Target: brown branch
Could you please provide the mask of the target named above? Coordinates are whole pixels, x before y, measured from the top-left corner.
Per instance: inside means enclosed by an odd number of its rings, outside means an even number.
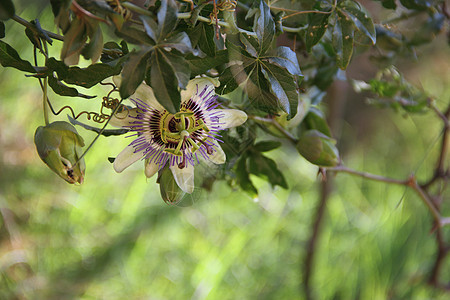
[[[331,189],[331,181],[327,180],[323,180],[321,184],[321,188],[320,201],[316,209],[311,235],[308,241],[306,248],[306,253],[304,267],[304,288],[305,296],[307,300],[314,299],[314,296],[312,294],[311,282],[313,270],[316,247],[320,234],[321,225],[323,224],[323,219],[329,197]]]

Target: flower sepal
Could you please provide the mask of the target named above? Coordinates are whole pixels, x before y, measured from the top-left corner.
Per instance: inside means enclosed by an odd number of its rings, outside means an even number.
[[[83,182],[85,170],[85,163],[83,159],[79,160],[82,154],[82,148],[84,144],[83,138],[79,135],[74,126],[67,122],[61,121],[57,121],[45,126],[41,126],[36,129],[34,140],[38,154],[44,163],[54,172],[59,176],[71,184],[77,183],[80,184]]]

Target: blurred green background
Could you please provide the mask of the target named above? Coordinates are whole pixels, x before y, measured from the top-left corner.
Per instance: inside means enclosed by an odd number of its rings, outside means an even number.
[[[199,190],[188,207],[168,206],[161,200],[155,178],[145,179],[142,165],[137,163],[121,174],[116,174],[106,157],[115,157],[130,141],[122,137],[101,137],[86,157],[87,170],[83,186],[68,185],[48,169],[38,157],[33,142],[34,130],[44,122],[41,111],[42,95],[37,80],[10,68],[0,68],[0,299],[303,299],[304,274],[306,249],[320,192],[317,168],[307,162],[288,144],[268,154],[285,173],[290,189],[272,188],[266,183],[253,176],[260,193],[259,199],[252,199],[237,189],[231,189],[223,182],[216,182],[211,193]],[[316,299],[446,299],[449,295],[426,284],[436,255],[435,237],[431,231],[432,217],[418,197],[405,187],[374,182],[339,173],[333,181],[333,189],[326,207],[325,218],[316,250],[311,285]],[[431,176],[438,153],[442,125],[433,113],[410,115],[367,106],[361,97],[351,92],[349,86],[341,82],[339,88],[346,100],[337,140],[345,164],[355,169],[402,179],[414,173],[423,181]],[[401,68],[409,79],[437,98],[438,107],[444,108],[450,99],[450,62],[445,37],[441,35],[435,45],[421,48],[418,60],[402,64]],[[32,60],[32,49],[26,39],[21,25],[8,20],[5,40],[19,50],[22,57]],[[39,17],[43,27],[56,31],[49,8],[39,11],[33,6],[18,6],[18,14],[27,20]],[[363,55],[352,63],[347,74],[364,77],[368,57]],[[98,110],[100,101],[75,98],[69,102],[79,110]],[[441,281],[450,281],[450,265],[447,260],[442,267]],[[55,107],[66,105],[69,101],[51,93],[50,98]],[[79,128],[79,132],[88,144],[96,135]],[[108,91],[100,87],[88,92],[102,96]],[[60,46],[56,40],[50,54],[57,57]],[[53,120],[67,120],[64,113]],[[450,211],[444,206],[443,215],[449,215]]]

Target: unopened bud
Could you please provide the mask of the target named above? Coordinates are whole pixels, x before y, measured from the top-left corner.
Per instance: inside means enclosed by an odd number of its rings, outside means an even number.
[[[329,167],[336,166],[339,162],[339,154],[337,149],[335,146],[335,141],[331,138],[320,132],[316,130],[308,130],[300,137],[296,147],[299,153],[310,162],[316,165],[325,167]]]
[[[173,176],[172,172],[169,168],[167,164],[164,168],[159,171],[158,182],[160,185],[160,192],[161,196],[166,203],[175,205],[179,203],[183,198],[186,194],[186,192],[182,191],[177,184]]]
[[[37,151],[40,157],[49,167],[53,171],[66,181],[72,184],[77,183],[81,184],[83,181],[85,169],[85,163],[83,159],[79,160],[79,159],[82,154],[82,147],[84,146],[84,142],[82,138],[77,132],[74,126],[64,121],[57,121],[45,126],[38,127],[35,133],[35,143]]]

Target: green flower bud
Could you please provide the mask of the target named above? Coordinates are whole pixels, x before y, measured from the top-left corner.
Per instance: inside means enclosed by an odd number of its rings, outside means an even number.
[[[52,171],[71,184],[76,183],[82,184],[85,170],[85,163],[83,159],[80,160],[78,164],[74,165],[82,154],[82,147],[84,146],[84,142],[81,136],[77,132],[74,126],[64,121],[57,121],[45,126],[38,127],[35,133],[35,143],[37,151],[40,157],[49,167]]]
[[[158,178],[157,182],[160,184],[160,192],[161,196],[166,203],[175,205],[179,203],[183,198],[186,194],[177,184],[171,170],[169,168],[167,163],[164,168],[159,171]]]
[[[335,146],[335,140],[316,130],[308,130],[300,137],[296,147],[299,153],[304,157],[310,162],[316,165],[325,167],[329,167],[336,166],[339,162],[339,154],[337,149]]]

